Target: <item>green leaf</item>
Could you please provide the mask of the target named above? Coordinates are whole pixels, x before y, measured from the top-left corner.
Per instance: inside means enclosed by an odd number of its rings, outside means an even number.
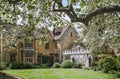
[[[22,0],[26,3],[30,0]]]

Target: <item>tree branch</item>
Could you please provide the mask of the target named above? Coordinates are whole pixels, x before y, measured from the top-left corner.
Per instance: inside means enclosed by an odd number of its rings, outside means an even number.
[[[84,17],[77,17],[76,12],[75,14],[75,10],[74,12],[73,9],[72,5],[68,8],[70,9],[59,9],[61,8],[55,9],[55,6],[53,6],[53,11],[56,12],[63,12],[68,15],[68,16],[71,20],[71,22],[81,22],[86,25],[88,25],[89,21],[94,17],[100,14],[108,13],[119,12],[120,12],[120,6],[117,5],[113,6],[109,7],[111,6],[107,7],[99,8],[88,14]],[[55,2],[54,5],[56,4],[60,7],[64,7],[63,6],[60,2]]]
[[[60,7],[63,7],[61,3],[59,2],[54,2],[53,8],[53,12],[63,12],[68,15],[68,16],[71,20],[71,22],[82,22],[82,19],[77,17],[77,16],[73,10],[72,4],[69,9],[61,9]],[[58,9],[55,9],[55,5],[56,3],[59,7]]]
[[[111,7],[106,7],[100,8],[92,12],[85,16],[87,17],[83,18],[84,21],[85,19],[85,23],[88,24],[88,23],[93,17],[98,15],[98,14],[111,13],[116,12],[120,12],[120,6],[116,5]]]
[[[118,14],[116,12],[115,14],[118,18],[120,21],[120,18]]]

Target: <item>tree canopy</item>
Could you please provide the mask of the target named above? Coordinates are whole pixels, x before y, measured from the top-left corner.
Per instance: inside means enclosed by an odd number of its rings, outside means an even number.
[[[114,50],[115,53],[119,51],[118,50],[120,46],[120,40],[119,42],[120,36],[120,31],[119,33],[120,25],[120,1],[118,0],[67,0],[68,2],[68,4],[65,8],[60,1],[61,0],[57,0],[54,4],[53,11],[58,12],[63,12],[67,15],[68,15],[71,20],[71,22],[80,22],[85,25],[82,25],[79,27],[83,29],[81,33],[83,34],[83,36],[82,41],[85,42],[86,46],[92,50],[95,50],[101,47],[103,48],[104,44],[105,45]],[[58,8],[57,6],[58,4]]]
[[[79,24],[79,27],[84,30],[81,31],[81,32],[83,36],[82,40],[88,47],[89,48],[93,49],[99,47],[100,47],[105,44],[114,49],[119,49],[120,45],[120,39],[119,41],[120,35],[120,0],[0,0],[0,25],[5,25],[6,23],[10,23],[14,25],[16,29],[25,30],[29,30],[33,33],[36,28],[41,27],[61,26],[66,22],[67,24],[71,24],[73,23],[77,24],[79,22],[83,24]],[[70,19],[70,21],[68,21],[64,18],[67,18],[67,15]],[[23,33],[25,37],[29,35],[24,33]],[[27,31],[22,31],[25,32]]]

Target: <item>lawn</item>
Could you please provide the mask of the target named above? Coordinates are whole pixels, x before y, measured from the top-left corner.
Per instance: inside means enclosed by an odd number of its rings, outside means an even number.
[[[7,70],[3,71],[6,72],[6,73],[22,77],[26,79],[120,79],[118,78],[113,78],[113,76],[111,76],[111,75],[99,72],[97,72],[90,70],[75,69],[54,69],[50,68],[52,69],[33,69],[19,70]]]

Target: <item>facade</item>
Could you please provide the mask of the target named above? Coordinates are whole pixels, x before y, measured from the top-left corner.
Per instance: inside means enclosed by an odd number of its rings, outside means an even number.
[[[76,32],[75,28],[67,26],[65,27],[61,27],[54,29],[52,30],[54,31],[51,31],[47,29],[48,31],[48,36],[45,38],[47,38],[47,42],[40,42],[39,37],[37,35],[39,35],[39,33],[36,35],[35,39],[31,41],[27,40],[24,39],[24,40],[19,41],[19,42],[16,47],[17,48],[15,48],[10,51],[4,51],[3,58],[5,59],[3,60],[10,63],[11,62],[30,62],[35,64],[42,63],[48,63],[61,62],[62,60],[62,52],[67,49],[69,49],[74,45],[75,45],[74,41],[78,38],[77,32]]]

